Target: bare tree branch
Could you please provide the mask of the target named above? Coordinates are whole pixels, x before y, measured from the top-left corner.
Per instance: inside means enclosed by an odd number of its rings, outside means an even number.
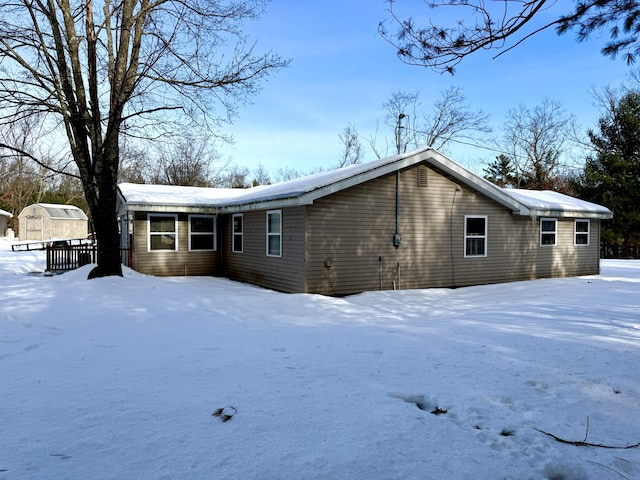
[[[548,0],[506,0],[491,2],[480,0],[441,0],[425,2],[430,10],[446,10],[446,14],[439,18],[453,19],[447,26],[428,19],[424,25],[417,24],[412,17],[402,18],[394,8],[395,0],[388,0],[389,22],[399,30],[391,33],[384,21],[379,24],[378,33],[394,47],[400,60],[408,64],[428,67],[441,72],[454,73],[456,66],[466,57],[482,50],[500,50],[494,59],[542,31],[554,27],[559,35],[575,29],[577,41],[584,41],[592,34],[609,28],[609,40],[601,50],[601,54],[614,58],[621,54],[628,64],[633,64],[640,50],[640,2],[636,0],[575,0],[573,11],[550,21],[538,22],[544,11],[556,3]]]

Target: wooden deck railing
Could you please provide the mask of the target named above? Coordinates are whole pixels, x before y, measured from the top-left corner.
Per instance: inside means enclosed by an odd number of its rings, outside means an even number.
[[[50,272],[61,272],[73,270],[85,265],[97,263],[97,248],[95,244],[83,244],[81,245],[50,245],[46,247],[46,270]],[[122,263],[127,266],[132,267],[133,257],[131,248],[120,248]]]
[[[46,270],[52,272],[59,272],[73,270],[85,265],[97,262],[97,250],[96,245],[86,244],[84,245],[73,245],[63,246],[51,245],[46,247],[46,257],[47,263]]]

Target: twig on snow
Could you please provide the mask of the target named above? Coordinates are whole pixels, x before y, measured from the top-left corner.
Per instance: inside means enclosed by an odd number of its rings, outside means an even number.
[[[623,474],[612,468],[606,465],[596,462],[588,460],[587,461],[587,462],[600,466],[601,466],[612,471],[617,474],[621,477],[626,480],[629,480],[628,477],[624,476]]]
[[[580,441],[573,441],[564,439],[543,430],[537,429],[536,430],[552,438],[561,443],[577,446],[585,446],[602,448],[611,449],[629,449],[636,448],[640,446],[640,442],[635,444],[624,446],[614,446],[587,442],[589,431],[589,418],[587,415],[587,425],[584,440]]]

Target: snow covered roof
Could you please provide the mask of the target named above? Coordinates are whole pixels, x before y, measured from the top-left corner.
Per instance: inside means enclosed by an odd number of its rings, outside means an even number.
[[[123,183],[118,185],[121,195],[130,210],[152,210],[156,207],[180,207],[185,209],[214,210],[226,199],[243,194],[246,189],[214,188],[162,185]]]
[[[26,207],[22,210],[19,216],[29,215],[32,210],[36,207],[39,207],[43,209],[48,217],[54,219],[81,220],[88,220],[87,216],[82,209],[72,205],[60,204],[36,203],[38,204],[33,204]]]
[[[5,216],[11,218],[14,216],[10,213],[1,209],[0,210],[0,216]]]
[[[276,184],[244,189],[227,189],[130,184],[124,183],[119,186],[123,202],[128,210],[165,211],[178,207],[185,211],[229,212],[243,210],[253,210],[311,204],[317,199],[406,168],[425,163],[446,173],[459,182],[496,201],[517,214],[530,216],[563,215],[611,218],[611,212],[606,208],[553,192],[538,196],[516,193],[525,191],[503,189],[476,175],[430,147],[424,147],[406,153],[361,164],[315,174]]]
[[[81,220],[87,220],[88,218],[84,212],[79,208],[73,205],[40,203],[36,205],[41,207],[46,211],[50,218],[62,219]]]
[[[524,205],[538,216],[563,216],[572,217],[589,216],[601,218],[612,218],[612,212],[607,208],[597,204],[585,201],[566,195],[557,192],[546,190],[542,191],[504,188],[505,192]]]

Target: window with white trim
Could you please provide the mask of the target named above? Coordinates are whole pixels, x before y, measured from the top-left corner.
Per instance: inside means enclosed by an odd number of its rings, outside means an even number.
[[[280,257],[282,250],[282,215],[281,210],[273,210],[267,212],[267,236],[266,240],[267,244],[267,256]]]
[[[574,225],[574,246],[589,246],[590,228],[590,220],[586,219],[576,219]]]
[[[212,251],[216,250],[216,237],[215,233],[216,219],[215,215],[189,215],[189,251]]]
[[[540,246],[557,246],[557,218],[541,218],[540,221]]]
[[[148,214],[148,251],[178,251],[177,233],[178,229],[177,214]]]
[[[237,214],[233,214],[232,219],[232,251],[236,253],[243,253],[243,216],[242,212]]]
[[[464,234],[465,250],[464,257],[487,257],[487,230],[488,216],[482,216],[468,215],[464,217],[465,221],[464,226]]]

